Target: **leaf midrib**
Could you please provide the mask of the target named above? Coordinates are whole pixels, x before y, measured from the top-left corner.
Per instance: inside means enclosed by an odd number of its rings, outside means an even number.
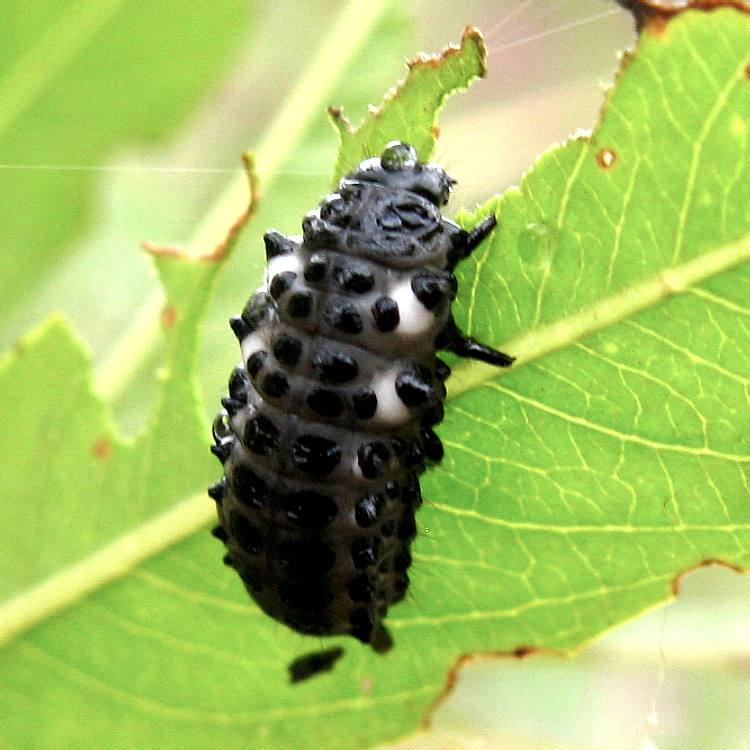
[[[750,234],[734,242],[723,245],[679,265],[660,272],[544,326],[526,333],[501,345],[501,349],[517,358],[512,370],[563,348],[585,337],[619,323],[675,294],[683,293],[717,275],[730,270],[750,260]],[[455,398],[508,372],[484,363],[473,361],[465,361],[455,367],[448,383],[448,399]]]

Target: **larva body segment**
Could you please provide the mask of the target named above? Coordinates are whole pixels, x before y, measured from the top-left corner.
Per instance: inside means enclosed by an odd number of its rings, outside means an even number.
[[[392,646],[383,622],[389,607],[404,598],[408,586],[409,548],[416,531],[414,514],[422,502],[418,478],[426,466],[442,459],[442,444],[431,428],[442,419],[448,367],[435,355],[442,348],[504,366],[513,359],[461,335],[450,314],[457,285],[451,269],[491,231],[496,221],[491,216],[470,234],[442,216],[438,207],[446,203],[453,182],[436,163],[420,163],[412,146],[392,141],[380,157],[364,161],[303,222],[303,236],[289,238],[271,230],[265,237],[268,261],[267,282],[230,323],[241,344],[242,360],[230,377],[228,395],[214,425],[214,453],[223,461],[225,477],[208,491],[218,505],[219,525],[213,533],[228,546],[225,561],[237,570],[252,597],[267,614],[301,633],[320,635],[349,634],[382,653]]]

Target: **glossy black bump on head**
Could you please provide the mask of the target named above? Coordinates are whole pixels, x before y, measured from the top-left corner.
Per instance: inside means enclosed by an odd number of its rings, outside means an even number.
[[[348,586],[348,591],[350,599],[355,602],[359,602],[368,603],[372,602],[375,597],[375,592],[372,582],[367,574],[361,574],[350,582]]]
[[[299,469],[312,476],[320,478],[327,476],[337,467],[341,459],[341,448],[333,441],[317,435],[301,435],[292,445],[291,454],[292,460]]]
[[[273,299],[277,300],[292,287],[298,275],[290,270],[274,275],[270,282],[269,289],[270,294]]]
[[[326,223],[335,225],[339,227],[347,227],[350,222],[350,216],[347,211],[346,189],[342,194],[334,194],[327,197],[320,206],[320,216]]]
[[[267,455],[276,450],[278,446],[279,431],[275,424],[267,417],[263,414],[259,414],[246,421],[243,432],[242,441],[245,446],[254,453],[261,455]]]
[[[337,330],[349,334],[359,334],[363,329],[363,323],[360,315],[355,305],[347,303],[335,302],[328,307],[324,313],[324,318],[326,323]]]
[[[316,539],[300,539],[300,540],[285,542],[280,545],[278,553],[279,562],[287,568],[291,575],[297,578],[313,578],[327,573],[334,565],[336,561],[336,555],[327,545]]]
[[[408,407],[415,407],[424,404],[432,393],[431,385],[411,369],[400,372],[395,381],[395,388],[398,395],[402,402]]]
[[[362,569],[377,562],[379,547],[379,540],[375,537],[363,537],[354,541],[351,547],[351,555],[355,568]]]
[[[229,521],[232,535],[237,541],[242,550],[247,554],[256,555],[260,554],[262,547],[262,536],[259,528],[252,523],[243,515],[232,510],[229,515]]]
[[[321,253],[313,253],[309,258],[304,269],[304,277],[307,282],[312,283],[319,283],[325,280],[329,269],[330,263],[328,255]]]
[[[301,354],[303,346],[299,338],[287,332],[282,332],[275,337],[272,343],[272,351],[275,357],[280,363],[293,368],[297,363]]]
[[[380,159],[380,163],[383,169],[389,172],[406,172],[415,170],[419,163],[418,153],[414,147],[399,140],[394,140],[387,143],[383,150]]]
[[[338,508],[334,500],[330,496],[310,490],[289,493],[284,499],[283,504],[285,516],[296,525],[306,530],[320,530],[326,527],[336,516],[338,512]]]
[[[370,493],[358,501],[355,506],[355,519],[359,527],[368,528],[374,525],[379,518],[386,504],[385,498],[381,495],[377,493]]]
[[[312,295],[308,292],[295,292],[289,296],[286,309],[289,315],[296,319],[302,319],[306,318],[311,314],[313,307],[313,302]]]
[[[374,274],[367,267],[356,265],[352,263],[348,263],[344,265],[337,265],[334,269],[334,278],[339,287],[345,291],[356,294],[363,294],[371,290],[374,285]]]
[[[247,371],[251,378],[255,378],[263,368],[268,358],[268,353],[264,350],[257,350],[248,357],[247,364]]]
[[[292,252],[296,249],[297,245],[287,237],[274,230],[270,230],[265,233],[263,237],[266,251],[266,257],[268,261],[278,256],[288,254]]]
[[[289,665],[288,669],[290,677],[290,682],[294,683],[308,679],[319,674],[332,671],[335,664],[341,657],[344,653],[343,647],[334,647],[332,648],[313,653],[297,658]]]
[[[374,478],[380,474],[385,468],[390,457],[390,453],[386,445],[378,440],[360,445],[357,454],[359,467],[364,477],[370,479]]]
[[[401,491],[399,483],[395,479],[387,482],[385,486],[386,494],[391,498],[395,498],[399,497]]]
[[[315,354],[312,359],[312,363],[313,369],[321,381],[330,384],[341,384],[353,380],[358,374],[358,366],[354,358],[341,352],[335,351],[323,351]]]
[[[285,374],[280,371],[274,371],[264,376],[260,388],[264,395],[273,398],[281,398],[289,391],[289,383]]]
[[[374,415],[377,409],[377,397],[374,391],[369,387],[365,386],[355,391],[352,395],[352,400],[353,406],[356,416],[360,419],[369,419]]]
[[[392,331],[397,327],[400,321],[400,315],[398,305],[395,300],[389,297],[380,297],[372,306],[371,310],[376,327],[383,333]]]
[[[315,389],[309,393],[306,399],[306,403],[312,410],[325,417],[332,418],[338,417],[343,413],[345,406],[343,399],[337,392],[331,389],[322,387]]]
[[[268,488],[265,482],[250,468],[245,463],[238,463],[233,469],[231,482],[234,495],[239,502],[250,507],[263,508],[268,498]],[[256,433],[254,439],[258,446],[269,452],[276,447],[276,437],[272,435],[275,427],[269,422],[271,429],[271,435],[260,436]],[[260,453],[264,451],[254,451]]]
[[[455,277],[447,273],[439,274],[435,272],[426,271],[415,275],[411,281],[411,288],[420,303],[428,310],[434,310],[443,299],[455,299],[457,288]]]

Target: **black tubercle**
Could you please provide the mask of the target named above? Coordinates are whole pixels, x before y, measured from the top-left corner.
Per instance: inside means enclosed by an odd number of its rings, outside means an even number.
[[[212,534],[227,546],[225,562],[237,571],[251,596],[266,613],[300,633],[317,636],[348,635],[384,654],[393,643],[384,623],[388,609],[406,597],[412,560],[410,546],[417,533],[415,515],[422,503],[419,474],[443,458],[443,445],[432,427],[442,421],[449,367],[435,355],[440,348],[506,368],[514,359],[459,332],[450,312],[457,291],[453,268],[491,233],[497,221],[490,215],[468,233],[441,215],[439,208],[447,201],[453,181],[436,163],[421,163],[413,147],[392,141],[379,157],[365,160],[340,182],[339,188],[302,220],[303,239],[269,231],[264,238],[271,276],[229,323],[249,356],[232,371],[223,411],[213,424],[214,451],[224,465],[225,477],[209,488],[220,518]],[[299,657],[288,668],[293,683],[330,671],[344,651],[338,646]]]
[[[264,234],[264,239],[267,261],[278,256],[291,253],[297,249],[298,245],[287,237],[274,230],[270,230]]]

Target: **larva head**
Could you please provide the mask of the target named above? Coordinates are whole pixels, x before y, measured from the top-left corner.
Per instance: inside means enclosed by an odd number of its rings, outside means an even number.
[[[427,264],[444,265],[447,254],[456,242],[460,229],[442,217],[439,207],[447,202],[453,182],[438,163],[420,163],[415,148],[399,141],[391,141],[380,156],[365,160],[340,182],[338,192],[326,197],[319,208],[309,214],[303,223],[305,243],[312,248],[333,249],[395,267],[414,268]]]
[[[420,163],[415,148],[400,141],[391,141],[385,147],[380,157],[371,158],[364,161],[345,179],[373,182],[392,188],[411,191],[429,200],[438,207],[446,204],[455,181],[447,175],[441,166],[434,162]]]

